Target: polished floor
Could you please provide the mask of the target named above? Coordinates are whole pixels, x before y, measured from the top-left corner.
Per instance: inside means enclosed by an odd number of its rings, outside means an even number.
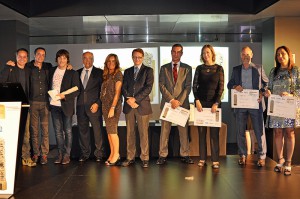
[[[24,166],[20,166],[15,188],[15,194],[10,198],[19,199],[94,199],[100,198],[107,199],[193,199],[205,198],[222,199],[226,198],[231,199],[258,199],[262,198],[283,199],[281,198],[292,199],[300,198],[300,167],[294,166],[292,170],[292,176],[286,176],[272,171],[275,164],[273,160],[267,159],[265,168],[258,168],[256,165],[256,156],[249,157],[246,167],[241,167],[237,165],[238,155],[229,155],[220,159],[221,167],[219,170],[213,170],[209,161],[208,166],[200,169],[197,164],[189,165],[181,163],[178,158],[170,158],[164,166],[155,165],[156,159],[150,160],[150,167],[145,169],[141,167],[141,163],[138,159],[135,164],[129,167],[109,167],[102,163],[97,163],[93,160],[89,160],[84,163],[80,163],[76,160],[72,160],[69,165],[57,165],[53,164],[54,159],[49,159],[49,163],[43,166],[39,164],[36,168],[31,168]],[[196,163],[199,157],[193,157]]]

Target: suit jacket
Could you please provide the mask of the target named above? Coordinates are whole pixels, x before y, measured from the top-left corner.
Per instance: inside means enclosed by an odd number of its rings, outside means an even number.
[[[227,85],[227,87],[229,90],[234,88],[232,87],[240,85],[242,86],[242,65],[237,65],[239,66],[234,67],[232,73],[231,79],[229,81]],[[260,83],[261,77],[260,79],[260,74],[256,67],[251,67],[252,71],[252,88],[258,90],[260,89]],[[261,105],[262,105],[260,102],[260,108],[262,108]]]
[[[131,67],[125,70],[123,79],[122,90],[122,95],[123,95],[125,99],[124,100],[123,111],[125,114],[129,113],[132,109],[126,102],[127,98],[129,97],[133,97],[136,99],[136,103],[140,106],[137,109],[140,115],[148,115],[152,113],[152,111],[149,94],[151,93],[153,85],[154,80],[153,69],[150,67],[146,66],[142,64],[142,65],[137,75],[136,80],[134,80],[134,66]]]
[[[80,80],[77,72],[73,70],[66,70],[62,80],[60,92],[63,92],[75,86],[77,86],[79,90],[80,88]],[[75,98],[76,97],[79,95],[80,91],[78,90],[74,92],[65,96],[65,99],[61,100],[61,107],[65,115],[70,117],[71,116],[74,114],[74,110]],[[49,72],[50,82],[50,86],[49,90],[52,89],[53,80],[53,76],[57,66],[55,67],[50,68]]]
[[[101,86],[103,81],[103,70],[95,67],[93,66],[90,74],[85,90],[84,88],[80,77],[82,72],[84,68],[77,70],[79,76],[80,82],[80,93],[77,98],[76,111],[77,114],[81,114],[85,113],[90,116],[95,115],[100,116],[102,111],[100,97]],[[96,113],[92,113],[90,109],[93,103],[98,103],[98,110]]]
[[[169,63],[162,66],[160,70],[159,79],[159,83],[160,91],[162,94],[161,107],[159,108],[163,109],[165,102],[170,102],[171,99],[175,99],[181,102],[183,108],[190,109],[189,100],[189,95],[191,91],[192,71],[192,67],[184,63],[180,62],[180,64],[177,81],[175,85],[173,78],[172,66],[172,63]]]
[[[6,65],[3,69],[0,74],[0,82],[2,83],[9,82],[13,83],[20,82],[19,71],[20,69],[16,66],[10,66]],[[25,88],[23,88],[24,91],[28,99],[29,96],[30,80],[30,68],[26,66],[24,67],[25,75]]]

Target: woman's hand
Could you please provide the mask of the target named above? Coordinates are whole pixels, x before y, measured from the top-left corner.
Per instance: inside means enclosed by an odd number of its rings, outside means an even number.
[[[271,95],[271,91],[270,90],[266,90],[264,93],[265,98],[266,97],[269,97]]]
[[[293,95],[287,92],[283,92],[279,95],[282,97],[287,96],[293,96]]]
[[[114,117],[114,114],[115,108],[113,108],[111,107],[108,114],[108,118],[110,118]]]
[[[202,106],[199,100],[196,100],[196,107],[199,112],[202,112],[203,111]]]
[[[212,113],[216,113],[218,106],[218,104],[213,104],[211,110]]]

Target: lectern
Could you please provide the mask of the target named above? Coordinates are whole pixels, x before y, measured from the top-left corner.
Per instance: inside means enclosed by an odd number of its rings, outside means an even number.
[[[25,127],[29,105],[28,100],[20,83],[0,83],[0,196],[2,199],[4,197],[9,198],[14,193],[15,181],[17,174],[17,170],[20,159]]]

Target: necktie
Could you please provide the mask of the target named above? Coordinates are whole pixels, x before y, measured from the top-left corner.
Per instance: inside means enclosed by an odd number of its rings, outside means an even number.
[[[173,74],[174,82],[176,85],[178,75],[177,70],[177,64],[173,64]]]
[[[134,80],[136,80],[139,70],[139,68],[138,67],[134,67]]]
[[[86,70],[84,71],[86,72],[84,77],[83,84],[84,89],[85,89],[88,81],[88,72],[90,71]]]

